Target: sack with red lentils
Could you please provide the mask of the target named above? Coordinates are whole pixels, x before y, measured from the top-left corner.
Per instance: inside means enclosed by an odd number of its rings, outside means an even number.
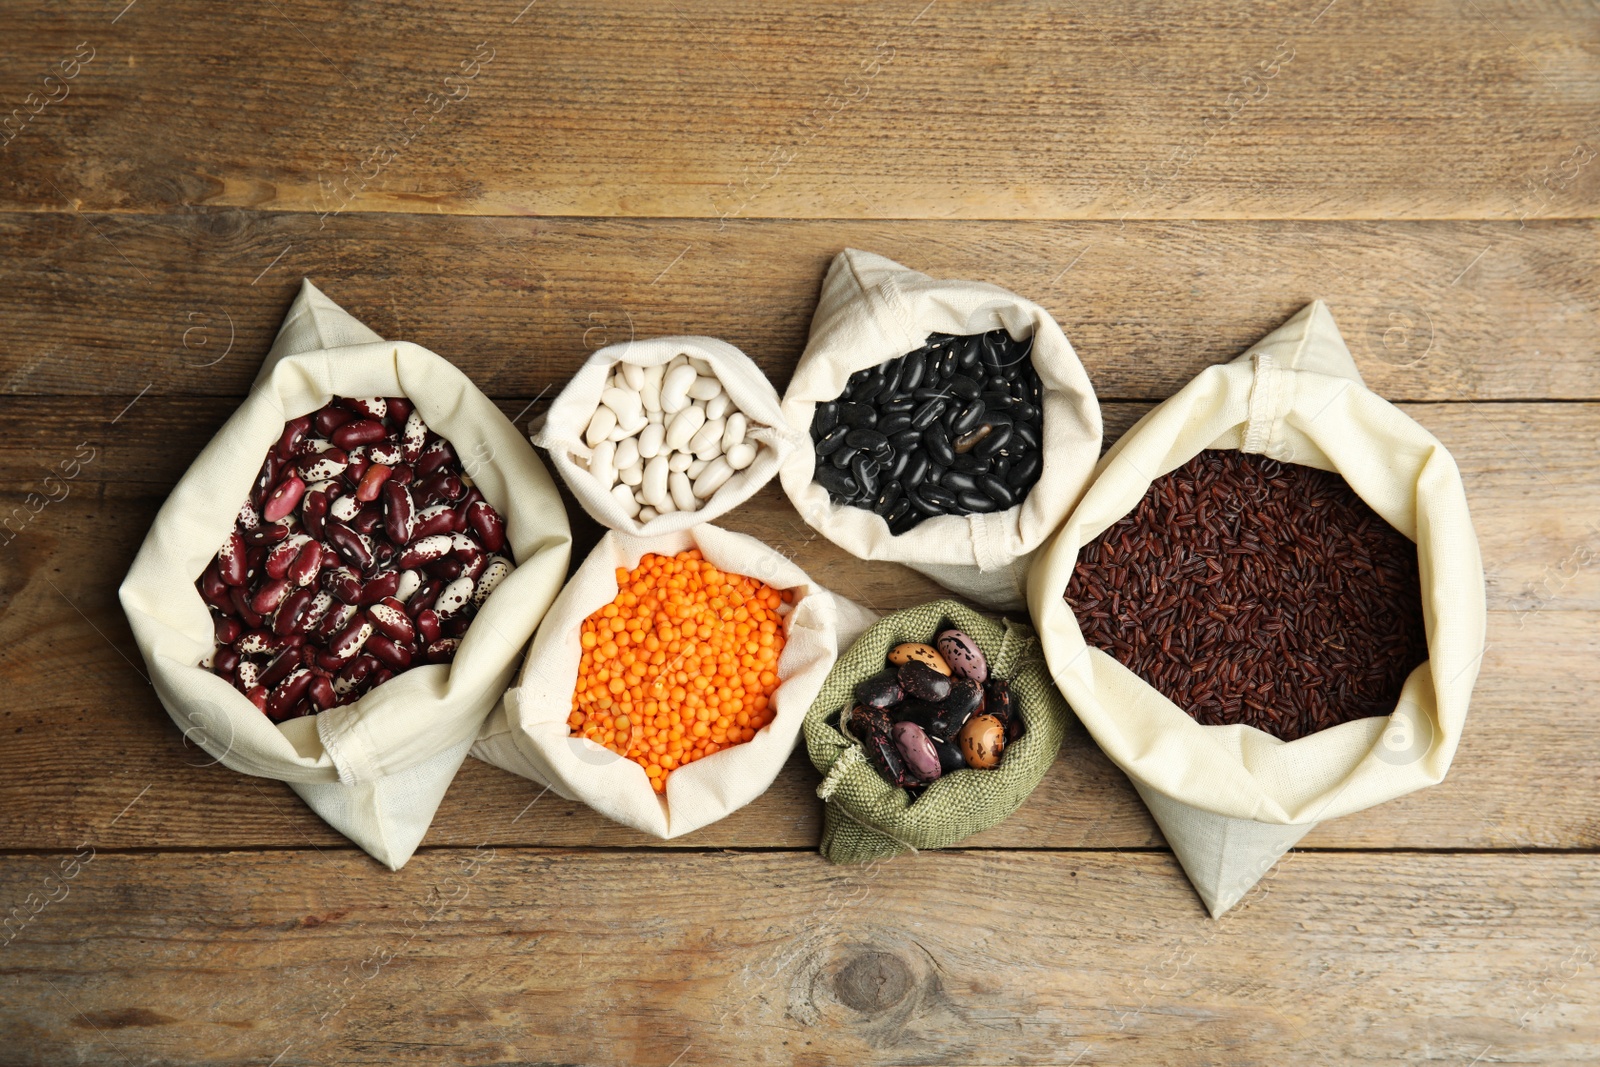
[[[819,585],[783,555],[751,537],[706,524],[649,539],[608,531],[562,591],[541,624],[516,684],[483,728],[474,756],[541,783],[567,799],[580,800],[603,815],[658,838],[677,838],[732,813],[764,792],[789,757],[806,711],[839,654],[872,620],[870,613]]]
[[[1326,306],[1316,301],[1232,362],[1208,368],[1129,430],[1101,460],[1090,487],[1030,572],[1029,604],[1055,682],[1102,749],[1130,777],[1213,917],[1235,905],[1281,856],[1322,820],[1349,814],[1443,780],[1457,747],[1485,645],[1485,590],[1480,556],[1459,470],[1445,447],[1410,417],[1366,388]]]
[[[385,342],[307,281],[295,300],[248,396],[187,470],[159,512],[119,592],[157,696],[186,738],[235,771],[284,781],[328,823],[392,870],[409,860],[490,710],[498,700],[540,618],[559,590],[570,556],[570,529],[556,488],[526,439],[470,380],[445,359],[412,343]],[[475,489],[505,521],[498,586],[464,584],[481,599],[449,662],[422,662],[423,646],[410,653],[386,637],[385,654],[409,662],[359,694],[344,670],[325,660],[314,675],[301,659],[285,660],[286,677],[274,681],[278,657],[312,651],[311,612],[338,622],[340,637],[326,639],[327,656],[341,640],[351,669],[382,636],[365,619],[383,613],[390,628],[410,625],[402,598],[426,595],[406,586],[404,551],[359,575],[341,560],[298,554],[314,565],[276,610],[256,600],[254,620],[235,604],[229,617],[197,586],[241,540],[246,519],[282,530],[276,545],[318,547],[318,539],[301,536],[314,488],[307,488],[279,513],[250,503],[264,459],[284,443],[287,423],[324,409],[333,398],[408,398],[425,427],[448,441]],[[258,707],[244,689],[263,697],[268,686],[245,683],[243,650],[274,655],[261,677],[275,693],[322,683],[331,699],[314,715],[305,704]],[[311,472],[320,466],[344,472],[353,453],[306,453],[282,470],[304,473],[311,486],[332,486]],[[328,509],[327,526],[333,526],[343,504],[369,499],[352,487]],[[264,544],[237,559],[241,581],[262,581],[251,562]],[[407,551],[457,546],[443,535],[419,538]],[[351,531],[349,544],[376,552],[379,539]],[[255,629],[217,645],[241,617]],[[232,654],[237,688],[216,658]],[[337,594],[329,577],[352,584]],[[273,498],[293,481],[283,474]],[[423,501],[427,486],[411,482]],[[304,612],[282,619],[298,603]]]

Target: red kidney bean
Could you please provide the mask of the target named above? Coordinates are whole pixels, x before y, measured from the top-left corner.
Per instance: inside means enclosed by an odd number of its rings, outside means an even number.
[[[358,575],[349,567],[341,565],[324,569],[321,575],[321,585],[333,596],[346,604],[355,604],[360,600],[361,586]]]
[[[414,470],[410,467],[402,464],[395,466],[390,476],[389,483],[408,486],[414,481]]]
[[[250,701],[260,710],[265,712],[269,694],[267,688],[257,683],[249,689],[245,694]]]
[[[220,645],[231,645],[240,638],[244,631],[241,623],[236,619],[218,615],[213,615],[215,641]]]
[[[287,645],[276,653],[260,676],[259,683],[271,689],[277,685],[292,672],[300,668],[302,664],[302,646]]]
[[[402,548],[411,541],[415,518],[414,508],[410,492],[403,484],[396,484],[392,477],[382,488],[384,511],[385,532],[391,542]]]
[[[230,648],[223,647],[216,650],[212,660],[213,669],[219,673],[225,673],[232,674],[236,671],[241,660],[240,656]]]
[[[313,543],[311,537],[304,534],[294,534],[273,546],[266,553],[263,570],[270,579],[282,579],[288,574],[291,566],[307,545]]]
[[[348,411],[332,405],[328,405],[315,414],[314,421],[317,432],[324,437],[330,437],[334,431],[344,424],[353,420],[355,416]]]
[[[328,539],[341,557],[348,563],[359,571],[365,572],[373,565],[371,542],[368,538],[340,522],[331,521],[325,524],[325,531]]]
[[[349,457],[343,450],[332,448],[318,455],[302,457],[297,464],[301,477],[309,483],[316,483],[340,477],[349,467]]]
[[[353,487],[359,484],[372,462],[371,458],[366,449],[363,447],[352,450],[349,454],[349,462],[343,474],[343,478]]]
[[[270,615],[285,599],[293,587],[287,579],[274,579],[264,583],[250,599],[249,605],[253,611],[262,616]]]
[[[414,411],[409,413],[401,433],[402,454],[404,462],[409,465],[416,465],[422,456],[427,444],[428,430],[420,414]]]
[[[486,501],[476,500],[468,506],[466,517],[468,526],[477,536],[484,548],[491,552],[498,552],[505,545],[505,529],[503,519]]]
[[[430,608],[421,610],[417,613],[414,620],[415,632],[425,644],[431,643],[439,638],[441,634],[441,622],[436,612]]]
[[[373,635],[373,626],[366,616],[358,613],[345,628],[328,641],[327,653],[341,662],[347,661],[358,653],[370,640]]]
[[[346,423],[336,428],[330,436],[335,446],[348,450],[361,445],[383,440],[389,434],[382,422],[371,419],[364,418]]]
[[[385,635],[373,632],[366,640],[366,648],[386,665],[397,671],[403,670],[410,666],[412,657],[406,647],[396,643]]]
[[[355,493],[356,498],[364,502],[370,502],[376,500],[384,484],[391,472],[391,467],[381,462],[374,462],[366,471],[356,488]]]
[[[463,637],[467,631],[472,621],[472,616],[466,613],[459,613],[442,622],[442,632],[445,637]]]
[[[371,688],[375,688],[394,677],[394,671],[385,667],[381,667],[372,674],[371,683]]]
[[[279,469],[275,455],[269,452],[255,479],[248,501],[259,509],[263,505],[270,490],[277,483]]]
[[[443,534],[437,534],[419,538],[412,543],[400,554],[399,565],[405,570],[438,560],[451,551],[453,547],[452,538]]]
[[[297,668],[271,690],[267,698],[265,709],[268,717],[276,721],[281,721],[288,718],[305,695],[314,677],[310,671],[303,668]]]
[[[372,605],[368,610],[368,615],[376,629],[395,641],[408,644],[414,640],[416,631],[412,620],[406,613],[404,605],[390,597]]]
[[[303,624],[303,617],[316,595],[315,590],[301,587],[293,589],[283,600],[277,610],[273,620],[273,632],[281,637],[300,629]]]
[[[290,534],[291,528],[288,524],[280,522],[262,526],[258,529],[243,532],[245,543],[250,546],[265,545],[281,540]]]
[[[336,398],[333,402],[352,412],[357,416],[364,419],[382,420],[387,412],[387,401],[381,397],[368,397],[362,398],[348,397]]]
[[[308,541],[288,569],[287,577],[298,586],[304,587],[312,585],[316,580],[326,557],[331,554],[325,552],[320,544],[314,541]]]
[[[451,637],[443,638],[431,643],[427,646],[425,655],[428,662],[434,664],[451,662],[459,649],[460,639]]]
[[[246,556],[247,550],[244,536],[235,528],[228,535],[217,555],[220,576],[225,583],[232,586],[244,586],[247,577]]]
[[[423,565],[424,570],[432,576],[448,583],[460,577],[464,569],[462,563],[452,556],[437,560]]]
[[[230,588],[230,596],[235,609],[234,613],[245,625],[255,629],[262,627],[264,619],[250,605],[249,598],[243,588],[235,586]]]
[[[219,558],[214,558],[202,573],[199,583],[199,589],[204,600],[209,604],[226,615],[233,615],[235,610],[228,592],[229,586],[222,576]]]
[[[378,574],[363,585],[358,602],[363,606],[377,603],[394,595],[398,589],[401,572],[390,570]]]
[[[368,505],[360,509],[355,518],[347,522],[349,526],[357,532],[370,537],[377,531],[383,520],[381,509],[374,505]]]
[[[455,474],[448,471],[440,471],[423,478],[418,484],[418,492],[431,500],[457,502],[465,491],[464,483]]]
[[[315,676],[310,683],[308,690],[308,695],[313,705],[319,710],[325,710],[337,705],[337,698],[330,680],[327,676]]]
[[[301,513],[302,523],[310,535],[320,540],[324,535],[324,524],[330,502],[326,490],[311,489],[302,500]]]
[[[306,483],[298,475],[292,474],[282,480],[274,489],[262,508],[262,517],[266,522],[275,523],[289,515],[295,510],[306,488]]]
[[[388,397],[384,399],[387,405],[387,417],[390,422],[397,427],[403,426],[408,420],[410,413],[415,410],[415,405],[406,397]]]
[[[418,475],[424,477],[431,475],[448,464],[454,463],[456,456],[449,443],[442,438],[436,438],[425,447],[414,464]]]
[[[312,416],[307,415],[288,421],[274,450],[280,459],[288,460],[295,456],[299,446],[312,426]]]
[[[444,587],[444,582],[431,578],[423,582],[414,596],[406,602],[408,611],[415,619],[421,611],[432,609],[437,599]]]

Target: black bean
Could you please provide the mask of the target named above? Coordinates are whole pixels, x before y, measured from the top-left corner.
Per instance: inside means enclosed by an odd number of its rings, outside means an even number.
[[[815,469],[815,480],[834,496],[850,496],[857,487],[848,472],[837,469],[830,464],[824,464]]]
[[[939,425],[943,427],[947,434],[952,437],[958,436],[952,429],[962,410],[958,403],[952,403],[946,410],[939,420]]]
[[[953,469],[972,473],[987,471],[988,463],[969,452],[956,454],[950,465]]]
[[[971,473],[951,469],[943,472],[939,480],[940,484],[944,487],[958,493],[979,490],[978,476]]]
[[[960,353],[954,345],[943,348],[939,368],[939,376],[941,380],[947,380],[955,373],[958,366]]]
[[[978,399],[982,391],[977,381],[965,375],[956,374],[946,384],[949,391],[960,398],[967,400]]]
[[[873,399],[879,405],[887,403],[893,399],[897,392],[904,368],[904,357],[883,364],[883,383]]]
[[[978,489],[986,495],[1000,508],[1010,508],[1016,501],[1016,496],[1005,483],[992,475],[981,475],[977,480]]]
[[[888,444],[888,437],[874,429],[860,428],[854,428],[846,435],[846,443],[852,447],[860,449],[875,449]]]
[[[889,521],[891,535],[898,536],[911,530],[928,516],[916,509],[911,500],[908,498],[903,500],[896,507],[897,512],[903,504],[905,511]]]
[[[904,490],[898,481],[893,480],[890,475],[881,486],[872,505],[872,509],[880,514],[884,514],[888,509],[903,496]]]
[[[953,450],[959,454],[971,451],[992,433],[993,427],[989,424],[985,423],[959,436],[953,443]]]
[[[1009,472],[1012,464],[1012,459],[1010,455],[1000,455],[991,465],[991,471],[997,477],[1004,479]]]
[[[836,468],[847,469],[859,452],[847,445],[835,451],[828,459]]]
[[[1013,427],[1014,433],[1021,447],[1037,450],[1040,446],[1040,435],[1031,422],[1016,422]]]
[[[875,393],[880,382],[877,380],[875,368],[867,368],[853,374],[848,381],[844,396],[851,401],[861,401],[865,400]]]
[[[1032,422],[1039,418],[1039,409],[1031,403],[1024,401],[1020,401],[1011,408],[1011,414],[1014,420]]]
[[[838,425],[838,409],[839,405],[837,401],[829,401],[818,405],[813,419],[812,430],[814,438],[824,435]]]
[[[986,411],[986,407],[981,400],[973,400],[959,414],[950,427],[952,434],[958,436],[977,427],[981,422]],[[870,431],[855,431],[859,432],[872,432]]]
[[[930,467],[929,457],[924,451],[913,452],[902,477],[902,482],[908,490],[916,488],[924,479],[927,475]]]
[[[1041,464],[1040,458],[1037,452],[1022,453],[1014,459],[1012,467],[1006,478],[1007,485],[1019,489],[1032,484],[1039,471]]]
[[[917,448],[921,440],[921,435],[914,427],[899,431],[890,440],[890,447],[900,451]]]
[[[1008,391],[987,389],[982,392],[981,397],[992,410],[1008,410],[1014,406],[1020,398],[1014,396]]]
[[[942,466],[948,466],[954,461],[955,457],[950,441],[941,428],[936,425],[925,430],[921,438],[930,458]]]
[[[886,416],[904,414],[911,414],[918,406],[916,400],[908,396],[883,405],[879,409],[879,418]]]
[[[837,425],[823,434],[816,442],[815,447],[816,453],[821,456],[826,456],[834,452],[845,444],[845,437],[851,428],[843,425]]]
[[[915,413],[910,424],[914,429],[923,430],[932,425],[944,412],[949,405],[949,400],[942,396],[937,396],[926,401]]]
[[[994,330],[982,335],[982,361],[986,367],[993,369],[1001,369],[1010,365],[1011,359],[1009,334],[1004,330]]]
[[[876,423],[878,416],[877,412],[870,404],[862,403],[848,402],[840,405],[838,416],[840,423],[854,428],[870,428]]]
[[[888,523],[893,525],[913,510],[913,504],[909,494],[902,494],[880,512]]]
[[[911,461],[913,453],[904,449],[897,449],[896,454],[886,471],[886,477],[898,483],[906,471]]]
[[[986,459],[992,458],[1005,448],[1013,435],[1013,427],[1003,423],[989,424],[990,432],[971,449],[979,458]]]
[[[975,491],[967,491],[959,494],[956,499],[959,506],[969,512],[985,513],[997,510],[995,503],[985,494]],[[927,486],[922,491],[927,492]]]
[[[908,413],[882,416],[876,428],[878,432],[891,437],[898,432],[911,428],[913,424],[912,418]]]
[[[958,365],[961,370],[970,373],[978,369],[981,357],[982,339],[981,335],[972,335],[963,339],[960,343],[960,353],[958,361]]]
[[[899,383],[899,390],[901,394],[908,393],[916,389],[923,379],[926,371],[926,364],[923,355],[920,351],[908,354],[905,358],[905,367]]]
[[[941,511],[951,511],[958,505],[958,497],[949,491],[937,485],[930,483],[923,483],[913,496]]]
[[[875,496],[878,490],[878,476],[879,464],[875,461],[859,453],[851,464],[851,472],[855,480],[866,495]]]

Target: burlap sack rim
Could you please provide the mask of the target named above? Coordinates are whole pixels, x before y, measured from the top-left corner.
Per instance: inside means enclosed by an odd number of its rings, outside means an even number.
[[[882,857],[903,851],[947,848],[1002,821],[1020,807],[1050,768],[1065,736],[1069,708],[1051,678],[1034,630],[1023,623],[988,617],[948,597],[889,614],[868,630],[838,659],[808,711],[803,726],[810,758],[824,780],[817,793],[824,799],[826,818],[821,852],[831,860],[841,862],[832,848],[842,828],[839,819],[847,820],[866,836],[866,848]],[[887,651],[899,642],[930,642],[939,618],[946,618],[976,640],[995,674],[1016,686],[1038,685],[1041,697],[1031,700],[1016,699],[1017,708],[1029,730],[1009,748],[999,769],[958,771],[932,782],[913,804],[906,790],[891,786],[868,764],[860,745],[826,720],[848,703],[855,683],[882,668]],[[954,813],[960,821],[982,823],[957,829],[935,823],[951,816],[944,808],[961,800],[950,788],[958,777],[981,784],[986,797],[980,810]],[[873,818],[850,810],[865,803],[892,811],[891,819]],[[1013,803],[1003,796],[1014,789],[1018,795]],[[930,618],[929,627],[911,620]]]

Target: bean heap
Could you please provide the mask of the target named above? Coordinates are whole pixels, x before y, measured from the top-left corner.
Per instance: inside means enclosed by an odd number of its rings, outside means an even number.
[[[786,640],[783,620],[793,596],[745,576],[722,572],[693,548],[673,556],[646,554],[634,570],[617,569],[618,597],[584,620],[580,633],[582,652],[568,725],[572,736],[585,737],[643,766],[654,791],[663,794],[669,774],[676,768],[752,738],[775,717],[771,699],[778,686],[777,665]]]
[[[477,609],[513,567],[502,518],[471,483],[449,442],[430,431],[409,399],[393,398],[336,398],[316,413],[291,420],[267,457],[229,537],[195,584],[212,612],[217,646],[203,664],[231,682],[271,719],[281,721],[352,702],[373,687],[417,664],[450,662]]]
[[[1032,339],[1014,341],[1004,329],[973,335],[930,334],[924,347],[851,376],[841,397],[817,406],[811,428],[817,458],[814,477],[836,503],[869,509],[886,520],[893,535],[902,534],[934,515],[1002,511],[1022,502],[1041,474],[1042,386],[1031,360]]]
[[[1152,484],[1136,509],[1084,547],[1065,594],[1089,643],[1113,656],[1206,726],[1245,723],[1287,741],[1357,718],[1391,714],[1407,676],[1427,657],[1416,546],[1385,522],[1336,474],[1230,450],[1209,450]]]
[[[933,644],[903,642],[889,651],[885,669],[855,685],[855,704],[844,721],[845,728],[862,744],[868,761],[889,784],[915,791],[949,772],[966,768],[991,769],[998,765],[1007,744],[1024,735],[1023,717],[1015,711],[1007,682],[991,675],[983,653],[968,635],[947,625],[938,630]]]
[[[746,438],[752,423],[739,411],[707,362],[681,354],[665,364],[648,367],[619,362],[585,431],[585,441],[594,450],[586,468],[615,498],[628,515],[644,521],[675,511],[695,511],[738,472],[750,466],[757,454],[757,443]]]

